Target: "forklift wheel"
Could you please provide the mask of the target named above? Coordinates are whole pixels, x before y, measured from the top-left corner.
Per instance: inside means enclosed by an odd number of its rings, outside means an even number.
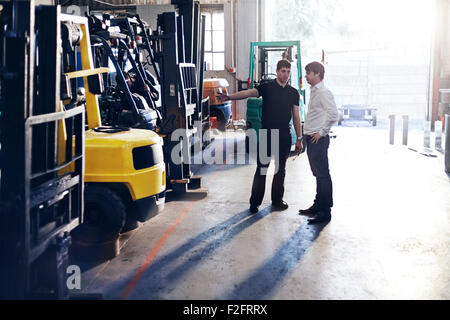
[[[101,262],[116,257],[120,252],[119,243],[119,239],[117,234],[114,235],[88,223],[82,223],[72,230],[71,234],[72,240],[72,244],[70,248],[70,253],[75,259],[83,261],[90,261]]]
[[[86,185],[85,190],[85,209],[84,213],[86,222],[90,223],[103,229],[108,232],[115,234],[119,234],[126,221],[126,208],[121,198],[113,191],[107,187],[92,185]]]

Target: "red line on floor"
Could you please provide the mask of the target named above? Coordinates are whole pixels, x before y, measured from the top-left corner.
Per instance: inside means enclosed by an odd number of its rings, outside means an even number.
[[[140,266],[126,286],[120,295],[118,299],[127,299],[134,289],[159,252],[169,237],[174,231],[181,222],[187,213],[191,210],[193,206],[198,200],[192,200],[183,210],[171,226],[167,229],[163,235],[149,253],[144,261]],[[214,181],[218,174],[221,169],[226,165],[226,161],[217,170],[213,176],[208,180],[208,185]]]

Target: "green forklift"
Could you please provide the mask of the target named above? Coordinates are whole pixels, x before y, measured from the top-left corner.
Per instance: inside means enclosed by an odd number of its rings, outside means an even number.
[[[304,108],[305,102],[305,93],[302,82],[302,72],[300,48],[300,41],[274,41],[270,42],[252,42],[250,48],[249,76],[247,82],[240,80],[238,90],[251,89],[262,83],[276,79],[276,64],[281,59],[285,59],[291,62],[291,77],[288,84],[298,89],[300,95],[299,108],[300,119],[303,124],[305,117],[305,112]],[[255,129],[257,140],[259,139],[259,130],[262,125],[261,121],[262,115],[262,97],[257,98],[248,98],[247,102],[246,125],[246,129]],[[297,138],[292,119],[291,124],[292,145],[295,145]],[[248,153],[249,147],[249,138],[246,136],[246,150]]]

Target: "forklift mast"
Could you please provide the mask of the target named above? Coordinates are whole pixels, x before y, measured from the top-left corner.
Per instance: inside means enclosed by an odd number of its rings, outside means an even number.
[[[281,57],[291,62],[295,61],[297,72],[297,89],[304,103],[299,103],[301,120],[304,121],[305,117],[304,113],[305,95],[305,90],[303,89],[301,56],[300,51],[300,41],[271,41],[269,42],[251,42],[250,52],[249,67],[248,88],[254,88],[261,80],[266,80],[269,75],[271,75],[270,70],[271,65],[269,59],[269,54],[272,52],[277,52],[281,53]]]
[[[161,73],[160,77],[163,119],[174,125],[169,132],[176,130],[184,130],[182,137],[179,141],[172,141],[170,132],[165,138],[166,151],[165,155],[166,159],[171,159],[171,151],[178,143],[182,142],[182,164],[176,164],[169,160],[167,171],[168,175],[168,185],[179,191],[185,191],[187,187],[195,188],[199,187],[198,180],[194,180],[190,169],[191,153],[191,148],[200,132],[198,127],[194,126],[194,121],[202,121],[202,132],[209,127],[209,115],[202,113],[209,110],[209,102],[208,98],[202,100],[203,80],[204,38],[204,24],[200,16],[199,3],[192,1],[177,1],[173,0],[172,4],[176,5],[178,11],[166,12],[157,16],[157,28],[150,37],[151,47],[154,58],[153,63],[157,65]]]

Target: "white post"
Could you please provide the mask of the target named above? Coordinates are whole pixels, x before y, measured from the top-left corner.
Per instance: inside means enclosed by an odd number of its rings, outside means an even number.
[[[450,173],[450,115],[446,114],[445,117],[445,172]]]
[[[394,143],[395,124],[395,115],[389,115],[389,143],[393,145]]]
[[[442,125],[441,121],[435,121],[435,149],[439,151],[440,150],[442,150]]]
[[[408,115],[404,115],[402,116],[403,124],[403,145],[407,145],[408,139]]]
[[[430,148],[430,121],[425,121],[424,128],[424,147],[426,148]]]

